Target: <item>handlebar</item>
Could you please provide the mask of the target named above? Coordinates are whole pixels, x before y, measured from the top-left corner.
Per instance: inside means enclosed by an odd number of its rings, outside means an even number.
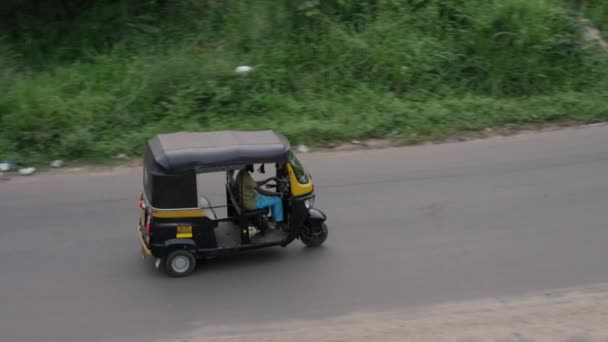
[[[289,180],[286,178],[282,178],[284,179],[279,178],[273,181],[275,182],[271,183],[270,182],[265,185],[265,187],[275,189],[279,192],[284,193],[288,193],[289,185]]]
[[[275,180],[274,179],[275,183],[270,183],[270,182],[265,185],[265,186],[275,188],[279,185],[276,183],[288,184],[289,182],[289,180],[285,178],[284,179],[278,178],[280,179]]]

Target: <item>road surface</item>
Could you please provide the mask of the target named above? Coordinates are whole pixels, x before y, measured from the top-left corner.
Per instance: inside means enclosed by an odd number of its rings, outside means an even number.
[[[90,174],[80,173],[23,177],[0,183],[0,340],[14,342],[151,341],[175,336],[218,324],[277,324],[288,320],[329,318],[356,312],[371,312],[418,307],[445,302],[521,295],[555,289],[608,283],[608,126],[595,126],[537,134],[529,134],[463,143],[377,150],[304,154],[300,156],[314,177],[318,195],[316,205],[328,214],[330,234],[325,247],[315,250],[305,249],[298,241],[291,246],[209,261],[188,278],[171,280],[141,261],[136,229],[141,176],[137,167]],[[215,204],[222,201],[221,177],[203,177],[203,189]]]

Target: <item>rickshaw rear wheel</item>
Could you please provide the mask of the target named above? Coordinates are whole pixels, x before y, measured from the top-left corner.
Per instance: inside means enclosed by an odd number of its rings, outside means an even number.
[[[319,223],[312,226],[305,226],[300,234],[300,239],[307,247],[311,248],[316,247],[320,247],[326,240],[328,236],[328,231],[327,227],[325,223]]]
[[[196,264],[196,259],[192,253],[186,250],[175,250],[168,255],[165,260],[164,265],[165,272],[172,277],[183,277],[188,276],[192,274],[195,268]]]

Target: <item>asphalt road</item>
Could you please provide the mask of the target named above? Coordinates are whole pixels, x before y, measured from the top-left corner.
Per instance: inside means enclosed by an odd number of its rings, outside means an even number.
[[[359,311],[369,312],[475,298],[524,294],[530,292],[608,282],[608,224],[608,126],[593,127],[464,143],[369,151],[308,154],[301,157],[313,175],[318,194],[316,206],[328,213],[330,236],[323,249],[307,250],[298,240],[291,246],[214,260],[202,265],[191,278],[169,279],[141,260],[136,229],[138,210],[136,203],[141,184],[139,168],[123,169],[105,173],[34,176],[0,183],[0,340],[9,342],[151,341],[215,324],[279,322],[294,319],[321,318]],[[204,178],[202,187],[215,204],[221,202],[221,177]]]

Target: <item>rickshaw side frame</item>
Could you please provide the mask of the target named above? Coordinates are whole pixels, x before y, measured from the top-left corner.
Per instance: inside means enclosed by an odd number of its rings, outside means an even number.
[[[289,219],[290,233],[285,239],[266,243],[252,244],[247,233],[243,233],[249,224],[249,218],[257,216],[256,214],[250,214],[235,205],[236,200],[229,190],[229,185],[225,183],[226,191],[226,199],[227,217],[212,219],[206,216],[202,216],[194,218],[164,218],[155,216],[156,213],[169,212],[200,211],[202,213],[203,208],[176,208],[166,209],[156,208],[150,205],[147,196],[144,191],[143,197],[146,207],[147,215],[151,215],[154,221],[150,231],[151,240],[161,239],[165,242],[152,242],[148,244],[142,239],[146,249],[150,250],[152,256],[163,258],[176,249],[187,249],[192,251],[197,257],[202,258],[209,256],[220,255],[275,246],[285,247],[297,239],[305,222],[320,220],[325,220],[325,214],[314,208],[307,209],[303,203],[307,200],[315,197],[314,193],[287,199],[289,205],[285,206]],[[234,247],[219,247],[212,231],[222,222],[236,222],[239,226],[241,233],[241,245]],[[194,236],[190,238],[170,238],[171,233],[169,229],[181,224],[188,224],[192,226],[193,235],[198,231],[199,235],[206,235],[201,239],[197,240]],[[170,228],[163,234],[158,234],[163,227]],[[218,208],[222,206],[213,206],[209,209]],[[201,243],[208,247],[200,247]]]

